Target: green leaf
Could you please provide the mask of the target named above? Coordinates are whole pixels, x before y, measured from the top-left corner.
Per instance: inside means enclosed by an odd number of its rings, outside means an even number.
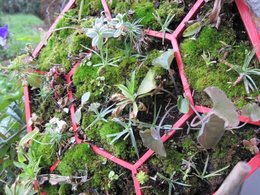
[[[194,23],[187,28],[186,29],[183,33],[183,37],[189,37],[195,35],[200,32],[200,29],[201,31],[203,25],[202,22],[196,22]]]
[[[127,81],[127,87],[130,93],[133,94],[135,93],[135,71],[133,71],[131,75],[131,80],[129,81]]]
[[[205,148],[207,149],[215,147],[220,140],[223,135],[225,131],[225,126],[224,128],[225,122],[225,121],[217,116],[217,115],[212,114],[206,122],[204,123],[203,124],[199,132],[198,136],[198,140],[201,145]]]
[[[29,85],[36,88],[40,88],[43,82],[43,77],[37,73],[30,73],[27,77],[27,81]]]
[[[178,96],[177,105],[178,110],[182,113],[184,113],[184,114],[189,112],[189,102],[187,98],[183,98],[183,96]]]
[[[161,156],[166,157],[166,152],[162,141],[159,137],[159,139],[156,139],[152,136],[151,131],[152,130],[148,129],[144,131],[140,131],[140,133],[139,133],[143,143],[145,146],[151,149],[156,153]]]
[[[152,61],[152,65],[160,66],[161,67],[167,70],[170,70],[170,66],[175,56],[174,55],[174,50],[172,49],[167,49],[169,50],[163,53],[158,57]]]
[[[22,149],[19,149],[17,152],[18,157],[18,161],[21,162],[25,162],[26,160],[26,158],[25,157]]]
[[[213,103],[213,107],[212,112],[219,117],[225,121],[225,127],[230,127],[228,128],[237,127],[239,124],[239,116],[236,110],[236,108],[229,98],[228,99],[226,95],[223,91],[216,87],[207,87],[204,91],[208,94],[211,99]]]
[[[254,103],[249,104],[245,105],[242,109],[242,114],[248,117],[253,121],[255,122],[260,120],[260,106],[259,108],[258,104]]]
[[[75,120],[77,124],[80,124],[81,119],[82,115],[81,111],[81,107],[78,109],[77,110],[75,113]]]
[[[20,144],[18,145],[22,147],[26,144],[39,133],[39,130],[37,129],[35,130],[34,130],[28,133],[22,138],[21,139],[19,143]]]
[[[156,85],[155,78],[155,73],[151,68],[147,73],[145,77],[142,81],[138,89],[137,94],[138,95],[146,94],[147,93],[151,91],[157,87]]]
[[[81,98],[81,105],[82,107],[85,103],[86,105],[86,102],[89,100],[90,96],[90,92],[87,92],[83,94]]]

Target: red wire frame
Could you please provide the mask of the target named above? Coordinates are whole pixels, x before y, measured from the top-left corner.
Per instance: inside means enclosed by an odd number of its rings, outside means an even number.
[[[185,94],[192,105],[194,104],[189,84],[185,73],[184,66],[179,47],[178,41],[186,27],[186,23],[194,17],[205,2],[204,0],[197,0],[196,2],[182,21],[172,34],[166,33],[165,38],[167,40],[172,44],[183,88]],[[133,164],[125,161],[116,157],[103,149],[91,144],[92,150],[97,154],[102,156],[127,169],[131,171],[136,195],[141,195],[140,183],[138,181],[136,177],[138,170],[154,153],[154,151],[150,149]],[[250,14],[250,10],[243,0],[235,0],[242,19],[246,28],[247,32],[253,46],[257,49],[256,54],[260,62],[260,49],[258,48],[260,43],[260,36],[255,24]],[[48,39],[51,35],[56,25],[63,16],[65,12],[72,8],[75,4],[75,0],[70,0],[62,12],[58,17],[50,28],[45,37],[38,45],[34,51],[32,56],[37,57],[41,50],[46,44]],[[168,133],[162,136],[162,141],[165,142],[171,138],[175,133],[177,128],[182,127],[188,119],[189,120],[194,114],[194,111],[191,108],[188,113],[184,115],[173,125],[172,130]],[[24,96],[26,117],[27,129],[28,132],[32,131],[32,126],[29,126],[28,121],[31,116],[30,99],[28,86],[24,86]],[[77,131],[78,128],[75,119],[75,106],[73,103],[70,107],[71,118],[73,131],[75,132],[75,137],[77,144],[82,143],[78,136]],[[255,155],[248,163],[251,168],[251,172],[247,175],[249,176],[257,169],[260,167],[260,154]],[[68,86],[72,84],[72,77],[76,69],[80,66],[80,62],[77,62],[71,70],[65,77],[66,83]],[[145,30],[146,34],[150,36],[163,39],[163,33],[151,30]],[[112,17],[106,0],[101,0],[105,13],[108,18]],[[240,122],[247,122],[254,125],[260,126],[260,121],[256,122],[250,121],[246,116],[240,116]],[[211,109],[206,107],[195,105],[196,110],[201,113],[208,113]],[[58,159],[50,169],[51,172],[55,170],[60,161]],[[68,90],[69,100],[73,100],[73,94],[71,90]]]

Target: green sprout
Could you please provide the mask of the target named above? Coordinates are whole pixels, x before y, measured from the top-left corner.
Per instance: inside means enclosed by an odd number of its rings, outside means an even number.
[[[234,65],[224,60],[222,60],[223,63],[230,67],[231,68],[227,71],[233,70],[236,71],[239,75],[237,79],[233,84],[234,86],[241,82],[242,80],[244,83],[244,85],[247,93],[249,94],[251,89],[251,91],[259,90],[255,82],[251,76],[253,75],[258,76],[260,76],[260,69],[252,66],[250,66],[250,64],[256,52],[256,51],[254,48],[251,52],[247,52],[244,62],[243,66],[238,65]]]
[[[144,172],[143,171],[139,171],[136,175],[136,177],[139,183],[142,185],[147,182],[149,178],[147,174]]]
[[[163,34],[162,44],[164,45],[165,36],[166,32],[170,32],[170,33],[173,31],[168,28],[173,19],[175,15],[172,15],[171,13],[167,15],[165,22],[163,23],[161,18],[157,11],[154,13],[153,14],[153,15],[157,21],[160,25],[161,26],[161,30],[160,30]]]
[[[217,61],[213,60],[211,60],[211,56],[208,50],[206,53],[203,49],[203,54],[201,56],[205,62],[207,67],[208,67],[217,63]]]
[[[175,171],[171,174],[170,178],[168,178],[158,172],[157,172],[156,176],[157,176],[161,179],[167,182],[169,186],[168,195],[171,195],[172,193],[172,189],[176,190],[175,189],[175,185],[179,185],[187,187],[190,187],[191,185],[180,182],[178,182],[178,179],[173,179],[174,175],[175,177],[176,172]]]

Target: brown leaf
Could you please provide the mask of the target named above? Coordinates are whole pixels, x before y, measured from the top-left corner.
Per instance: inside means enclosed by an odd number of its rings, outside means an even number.
[[[126,99],[124,95],[117,93],[115,94],[113,94],[110,99],[110,101],[118,102],[123,100]]]
[[[220,23],[220,15],[219,17],[221,9],[222,8],[224,3],[230,3],[234,0],[215,0],[213,8],[209,16],[209,21],[210,23],[215,25],[217,29],[219,27]]]
[[[123,104],[119,106],[118,106],[113,110],[112,114],[112,118],[113,118],[117,117],[128,104],[129,103],[124,103],[126,104]]]
[[[143,112],[147,111],[147,107],[143,104],[145,103],[139,102],[138,109],[139,111],[143,111]]]

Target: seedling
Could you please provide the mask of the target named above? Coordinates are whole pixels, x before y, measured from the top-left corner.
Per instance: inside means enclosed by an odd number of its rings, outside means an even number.
[[[81,104],[80,106],[75,113],[75,119],[77,124],[79,124],[81,120],[82,115],[81,110],[85,104],[86,104],[90,97],[90,92],[87,92],[83,94],[81,98]]]
[[[114,139],[109,143],[112,144],[118,140],[122,137],[124,137],[123,140],[125,140],[130,136],[132,146],[134,147],[137,156],[139,159],[139,153],[136,141],[132,127],[132,123],[131,120],[128,120],[128,123],[125,122],[118,118],[115,118],[111,121],[115,122],[123,127],[124,129],[123,131],[116,133],[107,135],[107,137],[114,137]]]
[[[207,53],[204,51],[203,50],[203,54],[201,56],[205,62],[207,67],[209,67],[217,63],[217,61],[213,60],[211,60],[211,56],[208,50]]]
[[[166,32],[167,32],[171,33],[172,31],[173,30],[169,29],[169,25],[170,25],[175,15],[172,15],[171,13],[167,15],[166,20],[163,22],[165,23],[163,23],[161,18],[157,11],[154,13],[153,14],[153,15],[157,21],[160,25],[161,26],[161,30],[160,30],[163,34],[162,45],[164,45],[165,36]]]
[[[228,166],[224,167],[218,170],[211,173],[207,174],[208,163],[209,159],[209,155],[207,155],[207,158],[205,162],[204,167],[202,172],[198,171],[198,170],[194,164],[193,164],[192,168],[194,169],[196,173],[193,174],[202,180],[207,180],[208,178],[217,176],[222,175],[221,172],[222,172],[228,168],[230,167]]]
[[[222,60],[223,63],[230,67],[231,68],[227,71],[233,70],[236,71],[239,75],[239,76],[235,82],[233,84],[234,86],[238,84],[242,81],[244,82],[245,89],[248,94],[252,91],[258,90],[258,88],[255,82],[251,76],[253,75],[258,76],[260,76],[260,69],[252,66],[250,66],[250,64],[255,54],[256,50],[254,48],[252,51],[247,53],[244,62],[245,63],[241,66],[232,64],[224,60]]]
[[[171,195],[172,193],[172,189],[176,190],[175,189],[175,185],[180,185],[186,187],[191,187],[191,185],[180,182],[178,182],[178,179],[173,179],[174,175],[175,177],[176,172],[174,171],[170,176],[170,178],[165,177],[165,176],[158,172],[157,172],[156,176],[157,176],[161,179],[167,182],[169,186],[168,195]]]
[[[113,116],[118,116],[127,105],[131,104],[133,109],[133,110],[130,114],[130,118],[136,118],[138,113],[138,108],[136,100],[141,97],[146,97],[144,96],[150,95],[149,92],[155,89],[156,85],[154,77],[155,77],[155,73],[151,68],[147,73],[145,77],[142,81],[137,91],[136,92],[136,88],[135,71],[132,72],[130,81],[127,81],[127,85],[126,86],[122,84],[116,85],[121,91],[122,94],[116,94],[112,95],[111,100],[114,101],[118,102],[114,111],[113,112]]]
[[[104,109],[102,108],[99,112],[99,107],[101,106],[100,103],[91,103],[89,107],[89,111],[93,112],[95,113],[95,117],[94,121],[91,122],[86,129],[88,129],[93,126],[100,121],[107,122],[107,120],[105,118],[107,114],[111,113],[114,109],[112,108],[114,105],[114,104]]]
[[[149,177],[145,172],[141,171],[139,171],[136,175],[136,177],[139,183],[142,185],[148,181]]]
[[[32,185],[31,185],[30,181],[22,180],[21,180],[18,176],[16,180],[11,186],[10,188],[8,185],[5,185],[5,194],[8,195],[14,195],[14,194],[18,195],[22,195],[24,194],[29,195],[33,195],[37,193],[38,192],[34,190]]]

